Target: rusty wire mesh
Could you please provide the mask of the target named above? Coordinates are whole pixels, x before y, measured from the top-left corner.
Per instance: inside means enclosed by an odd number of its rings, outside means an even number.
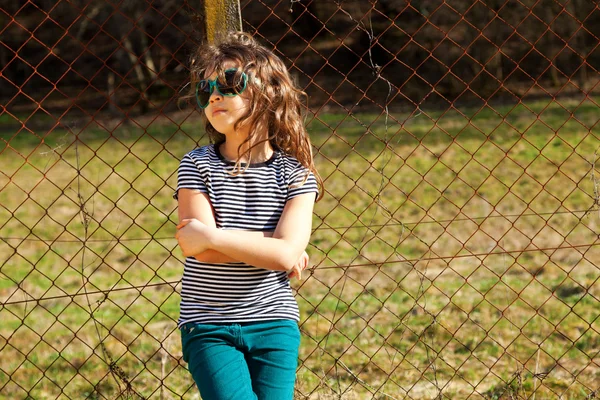
[[[320,172],[325,179],[326,197],[317,204],[309,253],[314,268],[306,280],[294,284],[301,311],[302,342],[295,397],[311,399],[462,398],[597,398],[600,385],[600,186],[599,65],[600,10],[594,0],[550,1],[284,1],[242,0],[243,28],[277,51],[310,97],[309,127]],[[195,16],[202,8],[201,2],[40,1],[6,3],[0,6],[0,305],[0,397],[40,399],[197,398],[197,392],[182,360],[178,331],[178,286],[183,264],[174,239],[176,205],[171,198],[179,158],[199,143],[206,143],[195,109],[176,107],[180,91],[186,84],[187,53],[201,38]]]

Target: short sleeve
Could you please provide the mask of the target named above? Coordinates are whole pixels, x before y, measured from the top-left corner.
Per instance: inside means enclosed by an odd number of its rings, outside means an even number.
[[[173,197],[174,199],[178,199],[178,191],[181,189],[188,189],[197,190],[204,193],[208,193],[207,185],[206,184],[208,173],[208,166],[203,166],[201,160],[195,158],[188,152],[183,158],[179,165],[178,172],[177,187]]]
[[[290,177],[290,181],[288,185],[288,195],[286,200],[289,200],[297,196],[308,193],[315,193],[315,200],[318,196],[319,192],[317,182],[314,174],[305,167],[301,166],[294,170]],[[308,177],[306,176],[308,172]]]

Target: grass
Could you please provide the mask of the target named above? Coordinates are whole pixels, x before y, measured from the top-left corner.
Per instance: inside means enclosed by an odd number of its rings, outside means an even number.
[[[454,398],[556,398],[583,399],[599,389],[600,283],[599,219],[597,198],[600,133],[597,101],[571,99],[472,109],[425,111],[411,118],[403,113],[320,114],[308,122],[319,170],[326,183],[326,196],[316,206],[309,252],[314,269],[305,281],[294,283],[301,310],[302,339],[297,398],[315,399]],[[117,398],[198,398],[182,360],[176,323],[179,297],[175,289],[183,269],[174,238],[176,204],[172,197],[179,158],[195,146],[206,142],[195,114],[178,114],[159,118],[144,117],[123,126],[111,121],[80,121],[48,131],[5,130],[0,136],[0,296],[3,302],[0,308],[0,394],[8,398]]]

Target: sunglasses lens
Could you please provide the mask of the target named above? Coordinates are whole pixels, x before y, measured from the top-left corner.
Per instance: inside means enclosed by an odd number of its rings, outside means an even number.
[[[241,93],[245,90],[247,83],[247,77],[245,73],[239,70],[226,70],[225,73],[225,82],[217,81],[217,85],[220,93],[227,96],[233,96],[237,95]]]
[[[208,105],[211,93],[210,88],[210,84],[209,82],[205,80],[200,80],[202,81],[198,82],[196,93],[197,99],[197,101],[200,107],[204,107]]]

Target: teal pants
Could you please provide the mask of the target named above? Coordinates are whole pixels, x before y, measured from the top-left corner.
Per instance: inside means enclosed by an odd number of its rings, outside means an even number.
[[[189,323],[181,326],[183,357],[198,387],[203,400],[293,400],[295,378],[300,340],[300,334],[297,322],[290,320],[278,320],[274,321],[234,324],[211,324]]]

